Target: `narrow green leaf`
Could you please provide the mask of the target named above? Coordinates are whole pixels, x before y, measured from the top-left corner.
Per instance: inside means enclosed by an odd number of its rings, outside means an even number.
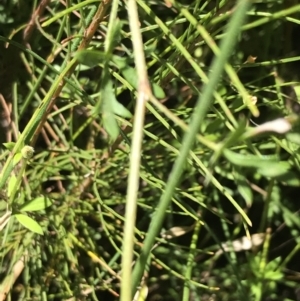
[[[288,209],[285,207],[282,208],[283,212],[283,215],[285,223],[291,228],[294,228],[292,227],[297,226],[298,230],[300,227],[300,221],[298,215],[296,215]]]
[[[103,73],[101,87],[101,104],[100,109],[101,109],[103,125],[105,129],[108,133],[112,139],[114,141],[117,137],[119,133],[119,128],[116,120],[114,115],[113,114],[113,103],[117,101],[114,92],[112,82],[109,75],[108,68],[104,68]],[[96,106],[96,109],[99,109],[99,106]]]
[[[272,177],[272,178],[281,176],[288,172],[290,168],[290,164],[286,161],[279,161],[273,157],[265,157],[261,158],[257,156],[249,154],[246,155],[242,154],[235,153],[227,149],[223,153],[226,158],[233,164],[237,166],[244,167],[253,168],[257,168],[259,173],[260,174],[266,177]]]
[[[114,22],[113,26],[109,26],[110,30],[108,33],[105,43],[109,43],[108,44],[105,48],[107,53],[111,54],[116,45],[120,39],[120,35],[123,23],[119,20],[121,19],[115,19]]]
[[[131,112],[120,103],[117,101],[115,97],[112,100],[111,98],[112,102],[111,105],[113,113],[122,117],[127,118],[131,118],[132,116]]]
[[[300,181],[299,176],[295,173],[291,171],[289,171],[284,174],[274,178],[278,181],[282,183],[287,186],[298,187],[300,186]]]
[[[286,161],[282,161],[274,164],[263,165],[262,167],[258,169],[259,174],[260,174],[266,177],[272,177],[272,178],[281,176],[285,174],[289,171],[290,167],[290,164]]]
[[[52,201],[48,198],[44,196],[40,196],[28,202],[27,202],[20,207],[20,211],[23,212],[29,212],[42,210],[52,205]]]
[[[252,205],[253,201],[253,194],[249,184],[240,169],[237,170],[234,170],[233,174],[237,185],[237,188],[242,197],[244,198],[245,202],[249,208]]]
[[[135,69],[129,66],[125,66],[122,68],[120,68],[121,73],[128,83],[132,86],[137,90],[137,86],[138,80],[137,74]]]
[[[26,215],[20,214],[16,214],[14,215],[21,225],[22,225],[26,228],[33,232],[38,234],[43,235],[43,231],[40,225],[34,220],[28,216]]]
[[[267,157],[261,158],[255,155],[249,154],[244,154],[236,153],[228,149],[224,149],[223,153],[227,160],[231,162],[233,164],[242,167],[262,168],[266,167],[267,168],[270,166],[279,162],[276,158],[272,157]]]
[[[155,83],[151,83],[151,88],[152,86],[153,93],[156,98],[161,99],[166,97],[166,95],[164,91],[159,85]]]
[[[105,129],[110,136],[113,142],[118,136],[119,134],[119,129],[118,124],[114,116],[111,112],[104,112],[102,115],[102,119],[103,125]]]
[[[284,274],[279,271],[271,271],[273,270],[269,271],[267,270],[264,274],[264,278],[268,281],[278,281],[282,279],[283,279],[284,275]]]
[[[119,134],[119,127],[114,115],[115,114],[125,118],[128,118],[132,116],[130,112],[121,104],[116,100],[115,93],[113,86],[112,80],[111,80],[108,67],[106,67],[103,71],[101,87],[101,102],[95,108],[93,114],[99,114],[99,110],[101,111],[102,115],[103,126],[113,140],[115,140]]]

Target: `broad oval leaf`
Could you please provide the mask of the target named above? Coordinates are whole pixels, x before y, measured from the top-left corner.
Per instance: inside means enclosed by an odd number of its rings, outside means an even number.
[[[20,214],[16,214],[13,216],[15,216],[19,223],[29,230],[33,232],[38,234],[43,235],[43,231],[40,225],[34,220],[28,216],[26,215]]]
[[[79,63],[86,65],[90,67],[94,67],[101,63],[102,63],[108,60],[108,55],[105,53],[100,51],[92,50],[83,50],[76,52],[75,56]]]
[[[43,196],[41,196],[27,202],[20,207],[20,211],[23,212],[29,212],[42,210],[52,205],[52,201],[47,197]]]

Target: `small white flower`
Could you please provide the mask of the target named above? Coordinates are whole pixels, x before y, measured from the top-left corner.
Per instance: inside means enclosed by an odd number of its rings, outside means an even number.
[[[292,127],[291,125],[286,119],[282,118],[278,118],[278,119],[264,123],[260,125],[255,128],[256,133],[269,132],[275,132],[281,134],[288,132]]]

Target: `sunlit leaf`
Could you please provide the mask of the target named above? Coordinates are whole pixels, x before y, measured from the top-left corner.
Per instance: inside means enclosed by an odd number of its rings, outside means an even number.
[[[266,177],[276,177],[281,176],[288,172],[289,168],[290,170],[290,165],[289,163],[284,161],[281,161],[275,164],[265,165],[258,169],[258,173]]]
[[[13,174],[12,174],[9,180],[8,185],[7,196],[10,197],[13,190],[16,184],[17,180],[16,176]]]
[[[9,150],[12,151],[15,145],[15,142],[6,142],[8,143],[3,143],[4,147]]]
[[[17,152],[19,153],[16,153],[13,159],[13,166],[15,166],[19,163],[22,158],[22,156],[21,152]]]
[[[269,281],[277,281],[283,279],[284,275],[280,270],[273,270],[271,271],[267,270],[264,274],[264,278]]]
[[[52,205],[52,203],[50,199],[44,196],[40,196],[28,202],[27,202],[20,207],[20,211],[26,212],[43,210],[44,209]]]
[[[34,220],[28,216],[26,215],[20,214],[16,214],[14,215],[19,222],[21,224],[26,228],[33,232],[38,234],[43,235],[43,231],[40,225]]]
[[[299,147],[300,143],[300,134],[296,133],[287,133],[286,135],[286,139],[298,145]]]
[[[148,293],[149,290],[147,285],[144,283],[142,287],[137,291],[134,297],[133,301],[145,301],[147,299]]]

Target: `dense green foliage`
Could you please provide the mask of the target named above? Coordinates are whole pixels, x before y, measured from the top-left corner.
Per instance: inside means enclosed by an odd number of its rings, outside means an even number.
[[[119,300],[125,227],[135,222],[133,279],[122,279],[132,292],[140,291],[139,300],[189,301],[228,300],[283,301],[300,300],[300,221],[299,217],[300,175],[299,91],[300,31],[300,5],[297,0],[239,1],[226,0],[210,1],[137,0],[139,19],[149,80],[153,91],[146,105],[145,122],[143,127],[133,129],[133,120],[139,118],[135,110],[138,97],[144,88],[138,83],[142,76],[134,64],[140,59],[133,46],[139,41],[134,40],[127,12],[130,1],[120,1],[114,19],[112,6],[119,1],[42,1],[5,0],[0,3],[0,144],[0,214],[1,218],[0,279],[0,300],[8,293],[7,300]],[[130,203],[128,179],[134,163],[130,156],[135,145],[133,130],[143,133],[136,218],[125,224],[125,213]],[[97,25],[90,41],[92,19]],[[106,13],[95,19],[100,7]],[[51,110],[43,110],[49,102]]]

